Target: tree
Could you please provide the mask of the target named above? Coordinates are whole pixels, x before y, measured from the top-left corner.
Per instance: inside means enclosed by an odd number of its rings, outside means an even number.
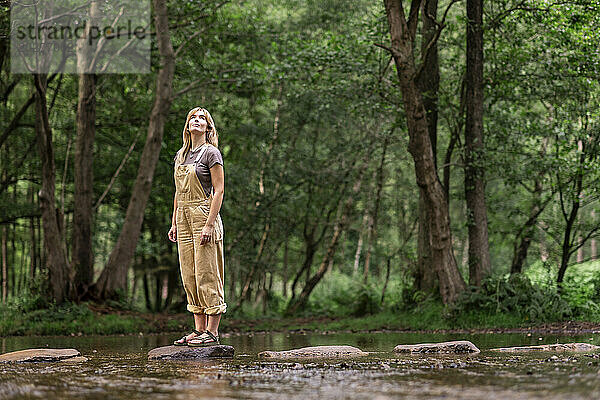
[[[63,240],[64,225],[62,212],[56,207],[55,196],[55,167],[53,137],[53,133],[50,122],[46,94],[48,86],[48,75],[38,71],[48,71],[52,55],[51,44],[42,38],[39,49],[39,55],[36,59],[37,65],[29,65],[25,63],[26,68],[32,72],[33,82],[35,89],[35,126],[36,138],[42,166],[42,185],[38,194],[42,216],[44,238],[43,240],[47,258],[46,263],[48,271],[49,286],[52,298],[59,304],[65,301],[69,297],[71,285],[69,264],[67,258],[65,242]],[[52,14],[52,7],[42,10],[42,19]]]
[[[140,162],[136,179],[132,189],[131,196],[122,230],[105,267],[97,281],[94,290],[100,298],[113,297],[119,290],[124,292],[127,287],[127,271],[133,257],[140,234],[145,209],[150,192],[154,173],[160,153],[165,122],[173,99],[173,89],[172,85],[175,67],[175,55],[171,42],[167,11],[166,0],[153,0],[155,14],[154,19],[158,49],[160,56],[161,64],[156,81],[156,93],[147,131],[147,136]]]
[[[413,46],[418,20],[420,1],[415,0],[411,2],[409,18],[405,17],[402,0],[385,0],[384,2],[390,31],[391,47],[386,48],[393,56],[401,89],[409,136],[409,151],[414,159],[416,180],[425,195],[426,213],[430,226],[430,239],[432,251],[432,264],[438,276],[441,297],[444,303],[452,303],[465,288],[465,283],[458,270],[454,256],[450,229],[449,210],[444,191],[436,171],[423,97],[415,79],[418,73],[418,69],[415,63]]]
[[[584,111],[585,114],[580,116],[572,121],[571,130],[575,127],[576,131],[570,131],[572,139],[562,138],[557,138],[555,145],[556,152],[561,153],[568,149],[567,157],[556,157],[562,161],[558,166],[554,178],[558,190],[560,211],[564,224],[561,245],[561,254],[560,263],[557,275],[557,285],[562,285],[571,256],[591,238],[597,236],[600,231],[600,223],[596,221],[579,221],[581,210],[585,207],[597,202],[600,196],[597,186],[590,182],[596,182],[600,177],[600,169],[597,165],[600,154],[600,130],[596,123],[590,121],[590,116],[588,112]],[[582,109],[587,110],[589,106],[597,107],[597,102],[584,99],[577,99],[586,105]]]
[[[289,304],[285,312],[291,316],[304,306],[305,306],[311,293],[315,287],[321,280],[327,271],[338,247],[340,236],[343,231],[347,226],[354,199],[359,192],[362,182],[361,178],[368,160],[365,160],[361,169],[360,167],[355,181],[349,194],[345,198],[341,197],[338,207],[337,217],[329,243],[324,257],[316,273],[307,280],[306,284],[297,299],[292,299]]]
[[[78,102],[77,106],[74,172],[74,197],[72,266],[74,270],[73,297],[78,298],[85,295],[94,278],[94,260],[92,246],[93,198],[94,194],[93,177],[93,153],[95,133],[96,113],[96,77],[92,63],[93,52],[92,41],[87,39],[91,36],[92,26],[97,26],[99,6],[97,1],[91,1],[89,15],[84,36],[77,42],[78,84]]]
[[[68,298],[70,291],[69,266],[66,255],[66,249],[63,239],[62,215],[56,207],[55,202],[55,173],[53,137],[48,115],[48,109],[46,101],[46,92],[48,81],[46,74],[33,74],[34,83],[37,92],[35,105],[36,111],[36,122],[35,127],[39,152],[42,163],[42,186],[38,194],[41,208],[44,234],[44,245],[47,257],[47,267],[52,298],[59,304]]]
[[[427,116],[429,135],[435,164],[437,167],[437,134],[438,112],[438,97],[440,74],[439,68],[437,38],[438,33],[437,18],[438,0],[424,0],[422,7],[423,22],[422,27],[421,60],[422,66],[417,80],[420,90],[423,94],[423,101]],[[432,259],[429,225],[426,211],[425,194],[423,190],[419,190],[419,213],[417,265],[415,273],[415,284],[418,289],[425,292],[434,291],[436,282],[435,271],[431,271]]]
[[[465,154],[465,192],[467,208],[467,214],[469,257],[469,284],[480,287],[481,282],[491,271],[491,263],[489,249],[484,174],[482,161],[484,145],[483,140],[483,62],[483,0],[467,0],[467,24],[466,91]]]

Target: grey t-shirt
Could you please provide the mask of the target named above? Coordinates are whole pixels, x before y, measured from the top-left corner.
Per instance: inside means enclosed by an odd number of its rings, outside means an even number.
[[[212,184],[210,170],[215,164],[219,164],[223,165],[223,160],[222,155],[218,148],[212,145],[208,145],[201,156],[198,161],[196,161],[198,154],[203,151],[200,149],[193,153],[189,150],[182,165],[189,164],[195,164],[195,172],[207,196],[209,196],[212,191]]]

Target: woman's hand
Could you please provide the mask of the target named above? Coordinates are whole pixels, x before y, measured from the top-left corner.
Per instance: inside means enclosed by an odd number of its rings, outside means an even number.
[[[200,245],[203,245],[209,242],[214,232],[214,224],[208,225],[208,224],[203,227],[201,234],[201,240]]]
[[[175,224],[173,224],[170,229],[168,233],[168,237],[172,242],[176,242],[177,240],[177,228]]]

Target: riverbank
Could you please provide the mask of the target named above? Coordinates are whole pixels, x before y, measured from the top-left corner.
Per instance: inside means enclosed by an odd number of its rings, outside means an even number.
[[[286,318],[277,317],[249,318],[237,315],[226,314],[221,323],[221,333],[228,335],[268,332],[319,332],[323,333],[344,332],[379,332],[452,333],[528,333],[561,334],[600,333],[600,321],[540,321],[532,322],[512,315],[500,314],[488,315],[481,313],[470,313],[449,319],[444,313],[443,306],[434,304],[423,308],[400,312],[387,312],[359,317],[314,316],[308,317]],[[95,304],[72,304],[51,310],[34,310],[25,313],[3,308],[0,312],[0,336],[59,335],[79,336],[84,335],[139,334],[162,333],[180,333],[190,330],[192,321],[189,313],[168,314],[164,313],[145,313],[128,310],[123,310]]]

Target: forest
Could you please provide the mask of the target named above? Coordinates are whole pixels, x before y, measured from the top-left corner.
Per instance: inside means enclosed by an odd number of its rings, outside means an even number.
[[[1,281],[0,334],[20,332],[9,319],[35,311],[87,305],[148,313],[185,313],[186,300],[180,276],[176,244],[167,239],[173,211],[173,158],[182,145],[182,133],[188,111],[197,106],[209,109],[219,133],[219,148],[224,158],[225,194],[221,212],[224,228],[226,313],[238,318],[422,314],[428,310],[451,325],[600,320],[600,0],[302,0],[149,0],[149,71],[141,73],[106,73],[87,65],[84,70],[14,73],[11,49],[11,1],[3,0],[0,39],[0,193]],[[92,1],[84,13],[93,18],[100,2]],[[77,62],[90,60],[79,50]]]

